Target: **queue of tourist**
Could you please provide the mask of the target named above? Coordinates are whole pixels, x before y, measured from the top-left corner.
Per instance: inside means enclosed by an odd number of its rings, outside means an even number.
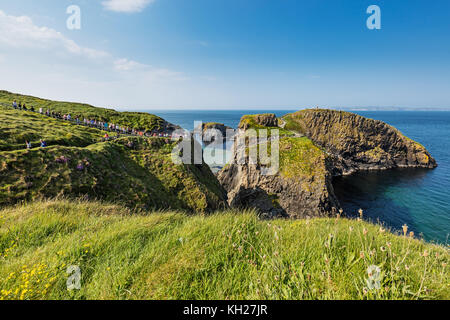
[[[123,126],[94,119],[89,119],[82,117],[78,115],[73,117],[71,114],[62,114],[59,112],[53,112],[48,109],[44,111],[43,108],[39,108],[37,112],[43,115],[54,118],[60,120],[67,121],[71,121],[77,125],[81,125],[90,127],[109,132],[115,132],[119,134],[138,136],[157,137],[162,137],[169,138],[171,134],[167,133],[157,132],[156,131],[150,132],[146,132],[132,128]],[[20,110],[36,112],[35,108],[33,106],[27,107],[25,103],[23,104],[14,100],[12,104],[12,107],[17,110]],[[40,140],[40,147],[47,147],[47,144],[44,140]],[[103,138],[106,142],[112,138],[106,133]],[[26,141],[26,145],[27,149],[31,149],[31,142]]]

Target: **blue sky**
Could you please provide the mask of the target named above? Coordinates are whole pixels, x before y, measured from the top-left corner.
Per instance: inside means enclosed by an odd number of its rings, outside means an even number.
[[[0,69],[3,75],[0,80],[0,88],[55,99],[81,101],[103,106],[123,109],[178,108],[275,108],[379,106],[450,107],[450,0],[392,0],[388,1],[342,0],[191,0],[20,0],[12,1],[0,0]],[[368,30],[366,8],[373,3],[381,8],[381,30]],[[70,4],[81,7],[81,30],[68,30],[66,9]]]

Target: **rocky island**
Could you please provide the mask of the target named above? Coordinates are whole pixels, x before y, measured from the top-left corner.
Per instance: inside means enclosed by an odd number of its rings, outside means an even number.
[[[422,145],[406,137],[396,129],[380,121],[370,119],[348,112],[315,109],[296,112],[277,119],[274,114],[244,116],[239,125],[241,135],[245,135],[246,130],[265,128],[269,129],[280,128],[280,169],[278,174],[268,176],[261,173],[262,166],[255,164],[238,164],[234,161],[219,172],[218,179],[228,193],[228,201],[231,206],[256,208],[267,217],[279,217],[306,218],[329,215],[339,210],[340,206],[333,189],[332,180],[333,176],[350,174],[362,170],[380,170],[403,167],[412,167],[433,168],[437,166],[436,162]],[[236,160],[238,151],[234,150],[233,159]]]

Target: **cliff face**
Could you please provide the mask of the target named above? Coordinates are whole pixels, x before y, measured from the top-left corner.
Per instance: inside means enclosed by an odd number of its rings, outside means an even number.
[[[233,207],[247,207],[256,208],[266,217],[281,217],[304,218],[318,216],[324,216],[340,207],[334,194],[329,167],[330,165],[329,157],[318,148],[307,138],[281,137],[280,145],[279,171],[274,175],[263,175],[264,166],[248,164],[239,165],[239,152],[234,150],[234,161],[219,172],[218,178],[223,187],[227,190],[229,203]]]
[[[291,129],[299,132],[310,138],[314,143],[323,148],[334,158],[334,174],[349,174],[359,170],[379,170],[400,167],[414,167],[433,168],[437,166],[436,162],[422,145],[408,138],[395,128],[381,121],[369,119],[352,113],[332,110],[303,110],[283,117],[286,122],[286,129]]]

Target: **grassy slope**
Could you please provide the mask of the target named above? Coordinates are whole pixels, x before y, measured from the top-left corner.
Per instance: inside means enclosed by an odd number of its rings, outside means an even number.
[[[296,134],[290,130],[286,130],[280,127],[268,127],[260,124],[254,119],[259,115],[245,115],[241,118],[240,122],[239,127],[243,127],[241,126],[245,125],[247,126],[247,130],[250,129],[256,129],[254,130],[263,129],[267,129],[268,131],[268,135],[270,138],[271,134],[271,130],[278,130],[280,136],[292,136]]]
[[[73,117],[77,116],[81,116],[81,118],[94,119],[132,128],[142,130],[151,130],[161,128],[165,121],[161,118],[151,114],[139,112],[120,112],[110,109],[95,107],[87,104],[68,102],[62,102],[43,99],[35,97],[17,94],[4,91],[0,91],[0,103],[11,105],[13,100],[26,104],[28,108],[32,106],[37,110],[42,107],[44,111],[47,109],[64,114],[70,113]]]
[[[34,204],[0,210],[0,298],[5,299],[360,299],[364,298],[393,299],[450,299],[448,266],[449,254],[447,249],[411,238],[380,231],[379,226],[356,220],[339,219],[287,220],[261,221],[253,213],[232,212],[220,213],[210,216],[188,216],[177,213],[133,213],[121,207],[97,203],[60,201]],[[80,266],[82,274],[81,291],[67,291],[66,286],[67,277],[66,268],[70,265]],[[380,266],[383,274],[381,283],[382,289],[366,291],[367,268],[372,265]]]
[[[0,105],[0,151],[11,150],[24,149],[26,140],[32,142],[32,146],[39,146],[40,139],[44,139],[50,145],[59,145],[83,147],[98,142],[104,134],[99,130],[92,128],[81,126],[77,126],[65,121],[58,120],[29,111],[20,111]]]
[[[166,139],[154,138],[122,138],[112,142],[97,143],[84,148],[56,146],[0,153],[0,206],[13,204],[23,200],[32,200],[43,197],[50,198],[60,196],[76,196],[87,195],[92,198],[119,202],[129,207],[183,209],[200,213],[220,208],[223,203],[221,189],[210,170],[205,166],[183,165],[173,165],[171,158],[171,153],[176,144]],[[127,146],[131,142],[133,147]]]

